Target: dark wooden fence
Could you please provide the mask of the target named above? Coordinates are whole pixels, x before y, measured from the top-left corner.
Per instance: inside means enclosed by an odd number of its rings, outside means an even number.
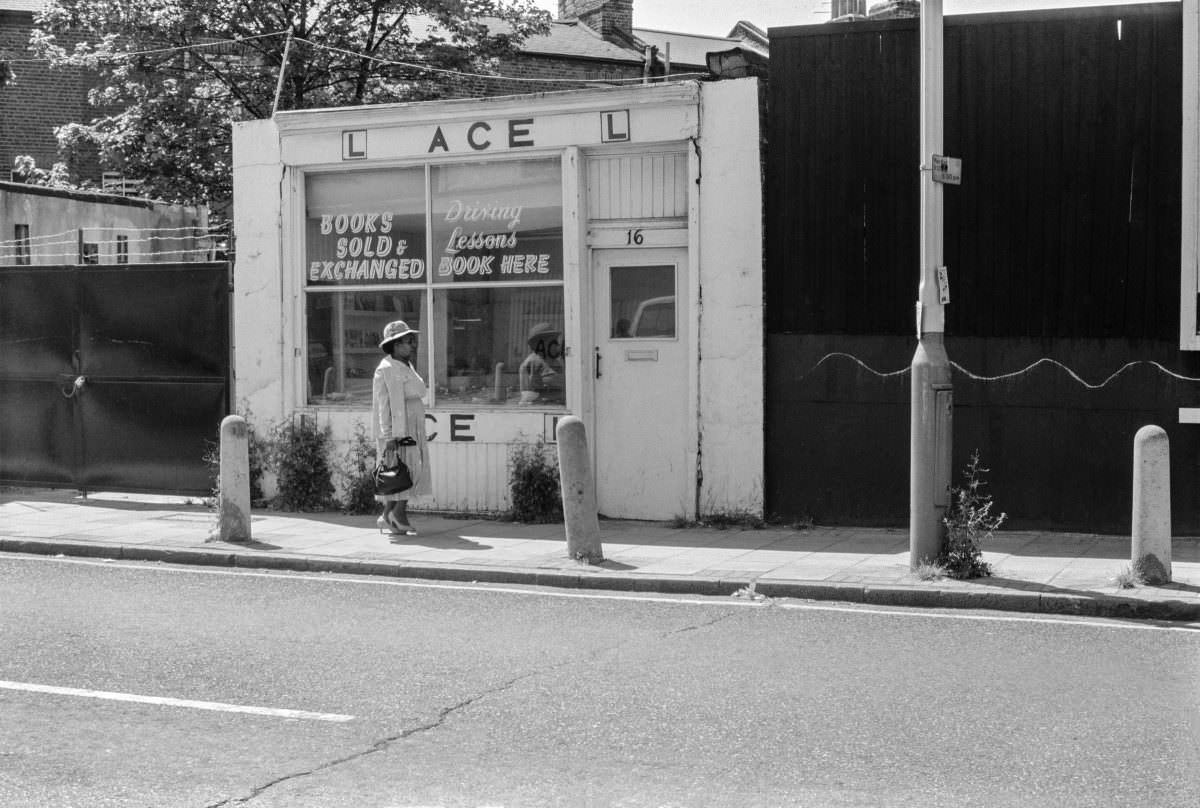
[[[946,327],[949,355],[978,377],[1015,371],[1042,357],[1056,359],[1095,384],[1129,361],[1156,361],[1183,375],[1200,376],[1200,360],[1178,350],[1180,267],[1181,5],[1161,4],[947,17],[945,27],[945,153],[963,159],[963,184],[946,188],[945,253],[952,294]],[[907,376],[881,377],[841,357],[820,362],[830,352],[846,352],[882,372],[904,368],[912,357],[919,256],[919,28],[916,19],[772,29],[766,186],[767,505],[780,514],[807,514],[825,522],[907,523]],[[993,471],[996,498],[1022,525],[1127,530],[1130,446],[1138,424],[1156,422],[1169,429],[1176,457],[1176,529],[1200,529],[1197,428],[1177,424],[1177,408],[1200,402],[1200,387],[1140,364],[1099,390],[1079,385],[1058,367],[1045,365],[1016,378],[989,382],[955,373],[955,463],[961,467],[969,450],[980,448]]]

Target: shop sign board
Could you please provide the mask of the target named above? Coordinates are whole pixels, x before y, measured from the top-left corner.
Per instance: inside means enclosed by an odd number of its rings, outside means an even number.
[[[676,141],[697,135],[697,110],[691,104],[658,108],[637,107],[628,109],[546,114],[522,114],[429,122],[421,124],[394,124],[338,128],[332,131],[291,131],[281,128],[281,148],[283,163],[293,165],[312,165],[357,160],[430,159],[528,151],[535,149],[641,142]]]
[[[541,433],[546,443],[556,443],[557,421],[568,414],[565,410],[560,412],[468,411],[450,411],[434,410],[426,413],[426,441],[461,443],[508,443],[523,435]]]

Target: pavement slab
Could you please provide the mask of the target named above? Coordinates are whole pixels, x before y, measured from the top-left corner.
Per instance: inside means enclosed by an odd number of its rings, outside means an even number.
[[[948,579],[922,580],[908,569],[908,537],[906,529],[816,526],[804,530],[773,526],[757,529],[602,519],[599,524],[605,561],[591,566],[568,558],[563,524],[531,524],[413,513],[417,537],[392,537],[379,533],[372,516],[255,510],[251,518],[251,543],[214,541],[215,514],[194,499],[162,495],[10,488],[0,490],[0,551],[275,569],[321,571],[417,578],[729,596],[751,587],[768,596],[934,608],[999,609],[1012,611],[1200,621],[1200,538],[1184,537],[1173,539],[1173,583],[1119,590],[1114,578],[1129,565],[1129,537],[1030,531],[1000,531],[985,547],[985,558],[993,567],[993,577],[965,581]]]

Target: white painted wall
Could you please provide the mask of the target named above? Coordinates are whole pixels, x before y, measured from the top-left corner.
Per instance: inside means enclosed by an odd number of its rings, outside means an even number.
[[[371,158],[378,143],[387,162],[395,165],[402,134],[419,125],[417,160],[427,156],[428,130],[445,115],[466,121],[505,113],[511,105],[532,115],[549,114],[554,124],[538,131],[565,153],[564,172],[577,172],[578,151],[567,136],[585,131],[565,112],[582,111],[590,124],[598,124],[598,109],[630,107],[633,126],[653,133],[654,142],[687,144],[699,124],[701,148],[692,151],[690,180],[702,177],[698,192],[691,193],[689,250],[693,299],[702,292],[705,308],[697,313],[692,370],[695,412],[686,414],[694,427],[704,483],[697,496],[700,512],[761,512],[763,491],[762,254],[757,82],[750,79],[710,84],[541,96],[531,101],[491,100],[288,113],[276,121],[254,121],[234,125],[234,231],[237,237],[233,300],[235,403],[262,430],[302,409],[331,425],[342,452],[368,412],[335,408],[319,410],[301,405],[294,383],[301,363],[301,287],[287,274],[303,237],[302,222],[289,207],[298,173],[285,168],[284,160],[298,168],[364,168],[362,163],[340,163],[343,130],[359,126],[371,131]],[[448,441],[452,411],[434,410],[439,436],[430,444],[436,498],[414,504],[437,508],[495,510],[507,506],[505,444],[521,433],[531,438],[553,430],[544,412],[473,412],[474,442]],[[592,303],[575,299],[591,290],[579,281],[582,224],[569,219],[564,236],[568,319],[576,329]],[[581,196],[574,174],[566,179],[571,200]],[[588,408],[581,384],[573,399],[582,411]],[[589,125],[587,139],[599,140],[599,125]],[[577,204],[567,204],[567,217],[578,215]],[[294,230],[289,246],[280,230]],[[389,137],[374,132],[383,126]]]
[[[234,366],[233,400],[238,411],[249,416],[260,427],[291,414],[283,397],[284,355],[295,347],[285,340],[285,322],[291,315],[291,307],[282,299],[281,218],[282,184],[286,176],[280,157],[279,133],[273,120],[257,120],[233,124],[234,232],[236,236],[236,257],[233,271],[234,291],[232,303]]]
[[[744,511],[761,515],[763,506],[764,429],[762,205],[757,80],[752,78],[702,84],[700,130],[701,173],[698,230],[701,306],[699,316],[699,439],[701,480],[698,501],[700,514]]]
[[[129,263],[139,263],[210,260],[212,243],[203,237],[208,232],[208,210],[203,207],[176,205],[75,191],[57,192],[53,189],[23,189],[19,183],[0,183],[0,263],[14,262],[18,253],[14,240],[14,225],[29,225],[30,245],[29,258],[32,265],[75,264],[78,258],[79,229],[83,230],[84,240],[98,244],[100,264],[117,264],[117,235],[127,238]],[[170,239],[153,240],[155,232]]]

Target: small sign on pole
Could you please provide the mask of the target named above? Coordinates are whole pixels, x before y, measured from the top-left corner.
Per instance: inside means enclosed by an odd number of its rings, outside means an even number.
[[[933,155],[932,160],[933,180],[939,183],[957,185],[961,185],[961,159],[939,155]]]
[[[950,290],[948,276],[948,270],[946,266],[939,266],[936,270],[936,281],[940,304],[945,305],[950,302]]]

